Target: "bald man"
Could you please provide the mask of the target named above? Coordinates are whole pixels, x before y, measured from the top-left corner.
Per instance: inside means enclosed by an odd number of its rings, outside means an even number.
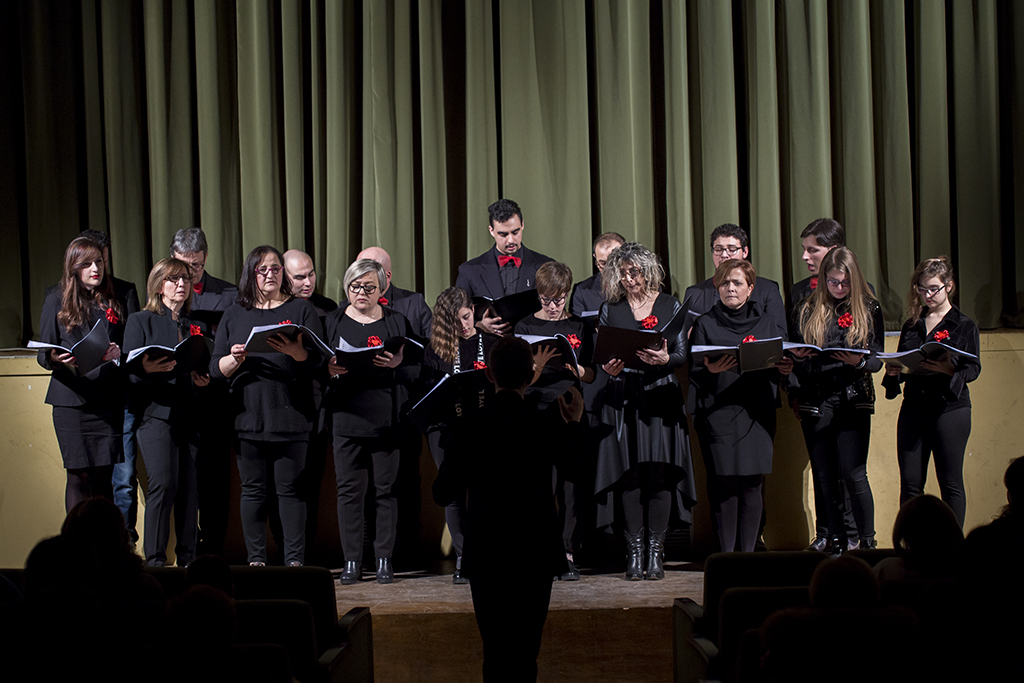
[[[284,253],[284,265],[286,274],[294,296],[309,300],[315,309],[322,325],[327,314],[337,309],[336,302],[316,292],[316,275],[314,265],[310,256],[304,252],[293,248]]]
[[[386,285],[379,301],[381,305],[391,308],[403,314],[409,321],[416,335],[424,339],[429,338],[432,321],[432,313],[423,295],[412,291],[402,289],[392,284],[392,269],[391,258],[387,251],[377,246],[364,249],[357,255],[357,259],[370,259],[382,264],[386,275]]]

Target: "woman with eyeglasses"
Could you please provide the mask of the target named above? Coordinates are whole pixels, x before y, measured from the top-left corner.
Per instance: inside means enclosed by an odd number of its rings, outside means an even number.
[[[59,284],[46,293],[40,323],[40,341],[70,349],[88,334],[98,322],[105,327],[110,341],[102,359],[106,363],[82,375],[72,354],[54,350],[40,351],[38,363],[52,373],[45,400],[53,409],[53,419],[56,435],[67,477],[65,500],[67,512],[86,498],[97,496],[113,500],[112,475],[114,464],[124,459],[122,437],[124,420],[125,392],[122,373],[113,362],[121,357],[120,347],[127,313],[124,302],[116,294],[99,245],[85,237],[78,237],[69,244],[64,254],[62,278]]]
[[[583,382],[592,384],[596,372],[592,365],[592,341],[590,333],[582,319],[569,313],[566,306],[573,281],[572,271],[566,264],[550,260],[537,269],[536,286],[542,309],[518,322],[515,327],[515,334],[553,337],[560,334],[566,337],[576,356],[576,362],[571,365],[562,363]],[[581,576],[574,563],[573,553],[580,540],[577,531],[578,512],[583,510],[582,502],[586,499],[578,485],[582,483],[581,472],[564,462],[556,464],[556,498],[558,503],[559,519],[569,571],[560,576],[560,580],[579,580]],[[534,384],[546,373],[551,374],[556,371],[549,362],[558,349],[554,345],[542,348],[536,357]],[[557,397],[542,393],[540,403],[541,408],[557,404]]]
[[[813,467],[817,470],[817,481],[822,481],[833,556],[851,545],[854,539],[847,539],[841,511],[841,479],[847,485],[860,548],[875,548],[874,509],[873,498],[867,476],[868,449],[875,394],[871,374],[881,369],[882,362],[875,355],[883,350],[884,326],[880,306],[864,279],[855,254],[847,247],[835,247],[824,256],[818,271],[826,277],[826,287],[817,287],[797,310],[797,332],[800,338],[792,341],[809,343],[821,348],[866,349],[868,354],[844,351],[825,356],[808,349],[792,349],[795,362],[792,375],[799,383],[800,402],[797,407]]]
[[[907,300],[908,320],[903,324],[897,351],[915,350],[927,342],[936,341],[971,354],[974,358],[959,356],[951,360],[948,354],[938,359],[922,361],[919,372],[902,375],[900,365],[888,364],[883,382],[888,400],[901,394],[900,384],[905,385],[897,428],[897,446],[900,474],[900,506],[923,493],[930,457],[934,453],[936,471],[942,499],[953,511],[962,528],[965,519],[966,501],[963,478],[964,455],[971,428],[971,404],[968,383],[974,381],[981,372],[979,331],[975,323],[952,304],[950,298],[955,291],[952,264],[946,255],[920,262],[912,275]]]
[[[175,371],[175,359],[143,353],[127,364],[131,387],[129,406],[138,417],[137,439],[148,477],[143,548],[147,566],[165,566],[167,559],[166,550],[170,535],[172,507],[177,541],[175,552],[177,566],[185,566],[195,557],[197,538],[197,502],[196,452],[198,441],[196,427],[196,399],[198,392],[210,382],[207,368],[184,375]],[[192,336],[208,333],[203,323],[189,319],[190,303],[193,291],[188,264],[174,258],[165,258],[153,266],[147,281],[148,300],[144,309],[129,318],[125,334],[124,353],[130,355],[135,349],[156,345],[172,348]]]
[[[253,249],[245,259],[240,279],[238,300],[223,315],[217,334],[211,367],[211,376],[229,382],[235,416],[234,425],[240,444],[237,461],[241,483],[240,511],[249,564],[256,567],[266,565],[266,520],[267,472],[272,467],[284,542],[284,559],[287,566],[301,566],[305,560],[305,536],[306,506],[301,496],[300,478],[304,470],[309,436],[315,419],[312,380],[321,367],[321,355],[305,347],[302,333],[293,338],[276,334],[267,342],[274,351],[267,353],[248,352],[244,345],[253,327],[289,323],[302,324],[320,337],[320,322],[315,310],[307,300],[292,296],[288,280],[284,277],[282,255],[274,247],[264,245]]]
[[[425,349],[423,363],[426,386],[434,385],[445,376],[484,368],[491,349],[501,337],[479,330],[474,323],[474,306],[469,294],[459,287],[452,287],[443,291],[437,298],[434,306],[429,346]],[[463,526],[465,519],[465,510],[462,502],[456,501],[445,506],[445,521],[452,539],[452,546],[456,553],[456,566],[453,578],[454,584],[469,584],[469,579],[462,574],[461,562],[464,541]],[[437,424],[426,430],[427,441],[432,456],[439,471],[445,458],[445,451],[451,435],[451,424]]]
[[[606,434],[599,443],[596,470],[597,527],[612,528],[616,506],[620,507],[627,546],[627,580],[664,579],[663,557],[665,536],[673,519],[690,523],[690,510],[696,501],[683,396],[674,371],[686,362],[686,339],[681,325],[675,324],[658,349],[637,351],[644,370],[626,368],[623,359],[613,359],[601,367],[608,377],[601,417]],[[666,332],[683,307],[676,298],[659,291],[665,274],[657,256],[638,243],[628,242],[612,251],[602,273],[602,285],[606,300],[599,312],[599,328],[610,327]],[[644,560],[644,528],[648,530],[646,568]]]
[[[362,577],[363,526],[365,499],[371,489],[377,516],[374,543],[377,583],[392,583],[394,574],[392,560],[397,524],[397,499],[393,488],[398,475],[400,436],[398,428],[400,400],[396,370],[403,363],[404,345],[394,353],[382,349],[374,357],[372,369],[350,371],[335,356],[329,360],[328,370],[331,377],[324,402],[328,413],[332,415],[334,456],[337,484],[337,504],[339,529],[346,564],[339,580],[344,585],[355,584]],[[344,288],[348,302],[326,317],[327,342],[337,348],[342,340],[354,348],[372,348],[399,336],[409,338],[413,335],[409,322],[401,313],[381,305],[379,300],[387,281],[383,266],[375,260],[361,259],[351,264],[344,275]]]

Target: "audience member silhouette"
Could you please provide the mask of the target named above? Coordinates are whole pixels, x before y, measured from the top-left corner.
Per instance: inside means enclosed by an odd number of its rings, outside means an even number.
[[[899,509],[893,528],[893,540],[896,556],[883,559],[873,568],[880,581],[894,581],[938,579],[953,579],[956,571],[956,561],[964,539],[963,532],[953,511],[944,501],[932,495],[924,494],[911,499]]]

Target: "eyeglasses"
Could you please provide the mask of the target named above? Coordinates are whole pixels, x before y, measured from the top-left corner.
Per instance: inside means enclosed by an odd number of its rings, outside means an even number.
[[[369,284],[364,284],[352,283],[347,287],[350,293],[357,294],[361,291],[368,295],[373,295],[378,289],[377,285]]]
[[[271,276],[275,276],[280,273],[284,269],[280,266],[260,266],[255,269],[256,273],[264,277]]]
[[[167,276],[164,279],[165,282],[176,284],[180,281],[182,281],[187,284],[191,283],[191,278],[186,274],[180,274]]]
[[[642,271],[638,268],[634,267],[626,270],[621,271],[620,275],[620,279],[627,279],[635,281],[642,276]]]
[[[717,255],[721,255],[727,252],[731,256],[735,255],[742,250],[742,247],[736,246],[717,246],[712,248],[713,253]]]
[[[192,272],[197,272],[203,269],[205,265],[205,260],[201,262],[195,262],[189,261],[182,259],[178,259],[183,261],[188,267]]]
[[[945,289],[945,287],[932,286],[934,287],[918,287],[917,292],[923,297],[930,298],[935,296],[941,291]]]
[[[557,306],[561,306],[566,301],[566,295],[562,295],[561,297],[555,298],[548,298],[541,296],[539,296],[540,303],[545,307],[549,305],[553,304]]]
[[[850,279],[842,280],[838,280],[831,278],[826,278],[828,285],[838,288],[845,288],[850,286]]]

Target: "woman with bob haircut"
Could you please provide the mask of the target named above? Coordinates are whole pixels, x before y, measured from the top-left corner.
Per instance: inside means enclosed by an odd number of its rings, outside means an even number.
[[[211,382],[205,366],[201,373],[193,370],[187,376],[175,372],[176,360],[166,357],[156,359],[144,353],[127,365],[131,386],[129,406],[138,417],[137,439],[148,477],[144,542],[146,565],[163,567],[167,562],[166,550],[169,539],[172,508],[174,512],[177,543],[175,550],[177,566],[186,566],[196,555],[198,502],[196,464],[198,438],[196,428],[196,391]],[[125,353],[147,346],[156,345],[172,348],[191,336],[204,335],[204,326],[188,317],[193,288],[188,264],[175,258],[165,258],[155,264],[147,279],[147,303],[143,310],[129,318],[125,334]]]
[[[846,483],[861,548],[875,548],[874,509],[873,498],[867,476],[867,457],[875,394],[871,374],[881,369],[882,362],[874,356],[883,350],[884,326],[880,307],[865,280],[854,253],[846,247],[835,247],[823,257],[819,271],[826,281],[826,287],[819,286],[799,307],[797,313],[797,340],[823,348],[866,349],[868,354],[844,351],[826,357],[806,348],[791,350],[796,362],[792,373],[799,382],[800,401],[797,407],[813,467],[817,469],[824,491],[832,554],[837,554],[852,544],[853,539],[847,539],[842,517],[840,478]]]
[[[964,454],[971,429],[971,404],[968,384],[980,375],[980,337],[977,325],[950,302],[955,290],[952,265],[946,255],[920,262],[912,275],[907,300],[907,319],[902,328],[897,351],[907,351],[919,348],[928,341],[936,341],[972,354],[974,358],[960,356],[950,360],[948,353],[939,359],[922,361],[921,372],[902,375],[900,365],[888,364],[883,382],[887,399],[893,399],[901,393],[900,384],[904,385],[904,395],[897,426],[897,449],[900,473],[900,506],[923,494],[930,458],[933,453],[942,500],[951,508],[962,528],[965,519],[966,503],[963,475]]]
[[[690,511],[696,500],[683,397],[674,370],[686,362],[686,340],[681,324],[657,349],[637,351],[645,370],[628,369],[622,359],[613,359],[601,367],[608,377],[601,417],[606,433],[598,445],[595,488],[598,528],[612,527],[616,506],[620,507],[627,546],[627,580],[663,579],[664,540],[672,520],[691,522]],[[641,244],[630,241],[611,251],[601,277],[606,300],[599,312],[599,328],[608,326],[637,330],[665,331],[682,308],[678,299],[659,291],[665,275],[658,257]],[[646,569],[644,559],[644,527],[648,528]]]
[[[458,287],[450,287],[439,294],[435,303],[429,344],[424,353],[424,373],[429,385],[434,385],[446,375],[484,368],[492,347],[501,337],[479,330],[474,324],[474,307],[471,299],[466,291]],[[465,521],[464,501],[457,500],[445,506],[445,521],[452,539],[452,546],[456,553],[456,566],[453,578],[454,584],[467,584],[470,580],[462,574],[462,556],[464,545],[463,528]],[[426,433],[429,448],[439,472],[445,458],[445,451],[451,437],[451,425],[439,424],[429,428]]]
[[[321,355],[306,350],[301,333],[293,340],[281,334],[270,338],[269,344],[273,351],[268,353],[249,353],[244,344],[255,326],[292,323],[301,324],[320,335],[321,325],[315,310],[307,300],[292,296],[288,280],[284,276],[282,255],[273,246],[255,247],[245,259],[240,279],[238,301],[225,311],[218,329],[211,366],[211,377],[229,382],[235,418],[234,425],[240,444],[237,460],[241,484],[240,512],[249,564],[257,567],[266,565],[266,521],[267,471],[272,467],[284,542],[284,559],[287,566],[301,566],[305,560],[305,536],[306,506],[301,496],[300,478],[304,470],[309,436],[315,419],[312,379],[321,366]]]
[[[65,492],[66,512],[87,498],[97,496],[113,500],[112,475],[114,464],[123,460],[123,433],[125,398],[123,376],[116,364],[107,362],[85,375],[80,374],[73,355],[55,350],[43,350],[38,353],[38,363],[52,373],[45,400],[53,409],[53,423],[67,477]],[[99,245],[84,236],[71,241],[64,254],[62,275],[59,285],[47,292],[43,305],[40,323],[40,341],[69,348],[84,338],[98,322],[106,327],[110,342],[101,360],[112,361],[120,358],[126,311],[125,303],[117,297]]]
[[[728,372],[738,365],[735,357],[724,355],[714,359],[706,355],[701,363],[692,362],[688,379],[697,390],[694,422],[706,468],[712,523],[723,552],[754,551],[762,512],[762,488],[765,475],[771,472],[776,419],[775,398],[779,379],[792,371],[793,361],[786,357],[773,368],[744,373]],[[708,313],[697,319],[691,334],[691,345],[730,346],[778,337],[778,330],[774,321],[752,296],[757,280],[754,268],[744,259],[730,259],[720,264],[712,278],[720,299]]]
[[[374,545],[377,583],[392,583],[394,574],[392,560],[397,524],[397,498],[393,490],[398,473],[400,440],[398,427],[401,398],[395,370],[403,363],[404,345],[394,354],[382,349],[375,356],[372,369],[350,371],[333,356],[327,365],[331,377],[325,398],[326,410],[332,415],[334,456],[337,484],[337,513],[345,565],[339,581],[346,586],[361,580],[365,499],[372,487],[376,516]],[[329,344],[340,346],[340,340],[355,348],[375,348],[394,337],[410,338],[413,334],[408,320],[400,313],[380,304],[379,298],[387,285],[386,273],[379,261],[360,259],[351,264],[344,275],[344,290],[348,303],[329,314],[325,322]]]

